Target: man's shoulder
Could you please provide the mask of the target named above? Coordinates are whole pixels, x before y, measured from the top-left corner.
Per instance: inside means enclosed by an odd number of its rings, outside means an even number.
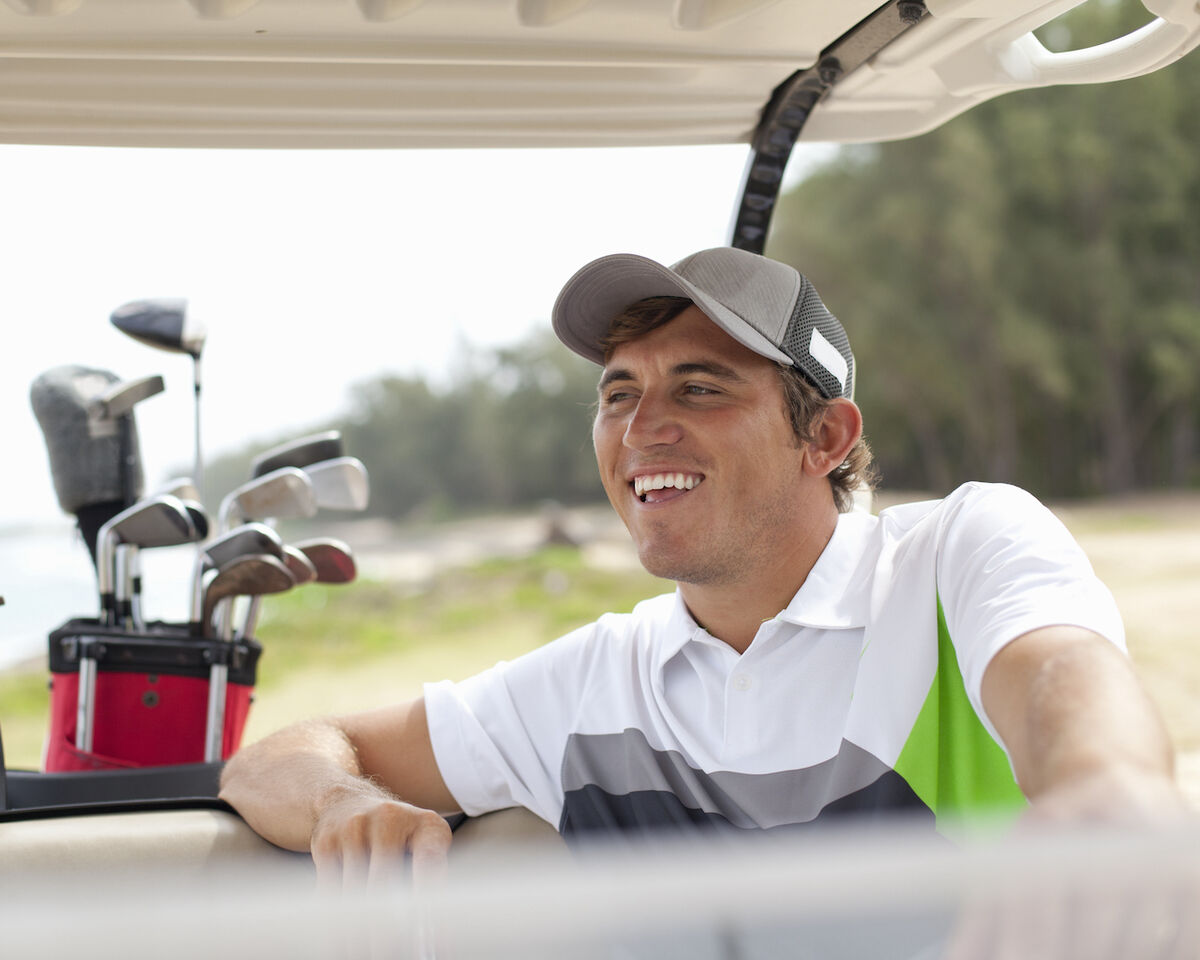
[[[922,500],[891,505],[880,511],[879,518],[894,529],[903,530],[927,521],[951,522],[966,516],[980,516],[992,513],[1011,516],[1014,511],[1020,516],[1045,514],[1046,509],[1039,500],[1026,490],[1011,484],[976,481],[969,481],[959,486],[942,498]]]
[[[642,631],[667,628],[679,614],[680,605],[673,591],[639,601],[629,612],[609,612],[598,618],[593,625],[600,630],[632,635]]]

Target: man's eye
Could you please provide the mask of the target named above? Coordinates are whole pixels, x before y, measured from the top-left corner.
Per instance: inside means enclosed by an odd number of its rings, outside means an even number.
[[[690,384],[684,387],[684,392],[691,395],[704,395],[718,393],[715,389],[699,384]]]
[[[630,398],[632,394],[626,391],[614,391],[605,395],[603,399],[606,405],[611,405]]]

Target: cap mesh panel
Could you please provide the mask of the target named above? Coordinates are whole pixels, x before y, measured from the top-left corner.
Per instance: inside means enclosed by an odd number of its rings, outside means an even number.
[[[853,392],[854,364],[847,334],[840,323],[825,306],[812,283],[801,275],[801,289],[780,346],[795,362],[797,366],[820,391],[827,398],[851,396]],[[809,348],[814,328],[818,329],[847,362],[848,371],[844,387],[830,371],[810,354]]]

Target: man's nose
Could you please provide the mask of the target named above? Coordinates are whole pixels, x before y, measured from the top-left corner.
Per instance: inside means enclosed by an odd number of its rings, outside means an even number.
[[[639,399],[636,409],[627,425],[623,438],[624,444],[632,449],[639,450],[654,446],[675,444],[682,436],[682,426],[673,412],[667,399],[645,392]]]

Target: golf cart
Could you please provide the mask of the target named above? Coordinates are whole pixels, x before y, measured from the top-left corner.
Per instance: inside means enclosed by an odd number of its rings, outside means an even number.
[[[149,5],[132,0],[8,0],[0,9],[0,142],[138,147],[319,148],[586,146],[747,143],[746,167],[728,243],[761,253],[789,158],[796,142],[868,142],[919,135],[993,96],[1036,86],[1117,80],[1156,70],[1200,45],[1200,9],[1181,0],[1146,2],[1152,21],[1135,33],[1089,50],[1051,54],[1030,31],[1077,4],[1077,0],[903,0],[831,3],[757,0],[516,0],[503,4],[457,0],[360,0],[321,4],[282,0],[174,0]],[[250,856],[304,873],[308,863],[261,842],[216,796],[222,749],[202,761],[76,772],[9,771],[0,781],[0,876],[7,888],[42,870],[70,872],[162,862],[187,872]],[[458,848],[497,834],[534,843],[545,825],[508,811],[460,825]],[[185,515],[170,503],[155,510],[169,521]],[[178,537],[190,534],[179,518]]]

